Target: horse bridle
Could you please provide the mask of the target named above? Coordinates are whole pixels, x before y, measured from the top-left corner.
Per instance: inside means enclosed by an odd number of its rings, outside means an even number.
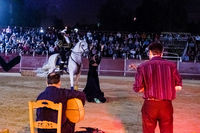
[[[87,49],[84,49],[82,45],[81,46],[82,42],[82,40],[79,45],[79,48],[80,46],[83,51],[83,53],[87,53],[86,52]]]
[[[72,50],[72,54],[73,52],[76,56],[77,55],[80,53],[81,53],[81,55],[81,57],[83,53],[85,53],[86,53],[86,50],[88,49],[84,49],[82,45],[80,44],[83,42],[79,42],[79,46],[83,51],[83,52],[82,54],[82,52],[75,52]],[[77,65],[78,66],[79,66],[80,68],[81,64],[79,64],[73,59],[71,55],[70,56],[73,62],[74,61]]]
[[[88,49],[84,49],[82,45],[81,46],[82,42],[79,42],[79,47],[84,51],[82,52],[76,52],[72,50],[73,53],[77,55],[83,53],[81,54],[88,52],[86,50]]]

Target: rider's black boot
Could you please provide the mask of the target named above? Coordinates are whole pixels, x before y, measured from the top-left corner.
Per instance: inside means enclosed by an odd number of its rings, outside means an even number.
[[[61,60],[60,66],[60,70],[63,70],[64,66],[65,63],[62,61]]]

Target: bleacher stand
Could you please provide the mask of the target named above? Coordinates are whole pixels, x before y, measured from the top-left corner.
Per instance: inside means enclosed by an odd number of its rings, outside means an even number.
[[[172,56],[177,56],[182,57],[183,61],[199,61],[200,55],[199,51],[200,39],[200,35],[193,36],[189,33],[181,33],[167,32],[163,32],[159,34],[149,33],[141,32],[143,33],[134,32],[136,33],[128,32],[113,32],[93,31],[87,30],[89,31],[79,31],[84,34],[84,38],[87,40],[89,45],[104,45],[103,57],[110,57],[114,59],[117,58],[127,58],[143,60],[141,59],[147,59],[148,45],[153,41],[161,41],[164,45],[165,53],[172,53]],[[22,55],[31,55],[35,56],[48,54],[49,55],[53,54],[58,52],[56,30],[54,27],[43,28],[41,33],[41,27],[36,28],[32,28],[12,27],[9,26],[4,28],[0,29],[0,52],[3,53],[9,54],[22,52]],[[73,31],[71,35],[73,39],[75,34],[74,35]]]

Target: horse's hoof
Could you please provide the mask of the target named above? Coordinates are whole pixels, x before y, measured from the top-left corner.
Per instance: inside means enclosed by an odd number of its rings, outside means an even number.
[[[74,90],[74,87],[71,87],[71,90]]]
[[[78,85],[75,85],[74,89],[77,90],[78,90]]]

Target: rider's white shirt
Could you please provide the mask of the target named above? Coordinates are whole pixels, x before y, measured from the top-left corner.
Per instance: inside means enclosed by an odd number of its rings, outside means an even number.
[[[64,36],[67,43],[69,44],[70,42],[69,37]]]

